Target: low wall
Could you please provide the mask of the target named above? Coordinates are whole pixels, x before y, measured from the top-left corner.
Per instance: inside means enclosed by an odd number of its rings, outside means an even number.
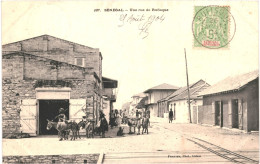
[[[89,163],[97,163],[99,158],[99,154],[77,154],[73,155],[46,155],[28,156],[3,156],[2,161],[4,163]]]

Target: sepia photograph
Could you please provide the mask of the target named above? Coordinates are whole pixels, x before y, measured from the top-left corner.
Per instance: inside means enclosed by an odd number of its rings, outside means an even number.
[[[106,1],[82,0],[38,0],[5,0],[1,2],[2,80],[2,164],[37,163],[80,163],[84,164],[161,163],[259,163],[259,2],[255,0],[204,0],[192,1],[170,0],[164,1],[110,0]]]

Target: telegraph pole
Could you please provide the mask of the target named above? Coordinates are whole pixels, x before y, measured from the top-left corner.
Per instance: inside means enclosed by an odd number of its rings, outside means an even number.
[[[187,83],[188,97],[188,103],[189,117],[190,123],[192,123],[191,121],[191,117],[190,102],[190,96],[189,87],[188,72],[187,61],[186,54],[186,50],[184,47],[185,56],[186,70]]]

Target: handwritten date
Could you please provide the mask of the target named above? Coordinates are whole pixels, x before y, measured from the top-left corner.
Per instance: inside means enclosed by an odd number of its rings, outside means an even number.
[[[143,14],[142,15],[138,15],[130,14],[132,15],[125,14],[121,14],[119,18],[120,22],[121,23],[117,26],[121,27],[125,25],[126,23],[131,24],[132,24],[136,23],[138,27],[139,32],[140,30],[139,34],[143,40],[144,39],[147,38],[149,34],[149,29],[154,22],[158,22],[160,23],[164,21],[165,19],[165,18],[164,14],[160,15],[161,16],[155,15],[151,15],[147,17]]]

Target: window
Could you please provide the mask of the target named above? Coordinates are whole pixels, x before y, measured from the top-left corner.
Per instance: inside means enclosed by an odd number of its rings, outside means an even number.
[[[85,66],[85,62],[84,58],[75,58],[75,65],[76,65],[84,67]]]

